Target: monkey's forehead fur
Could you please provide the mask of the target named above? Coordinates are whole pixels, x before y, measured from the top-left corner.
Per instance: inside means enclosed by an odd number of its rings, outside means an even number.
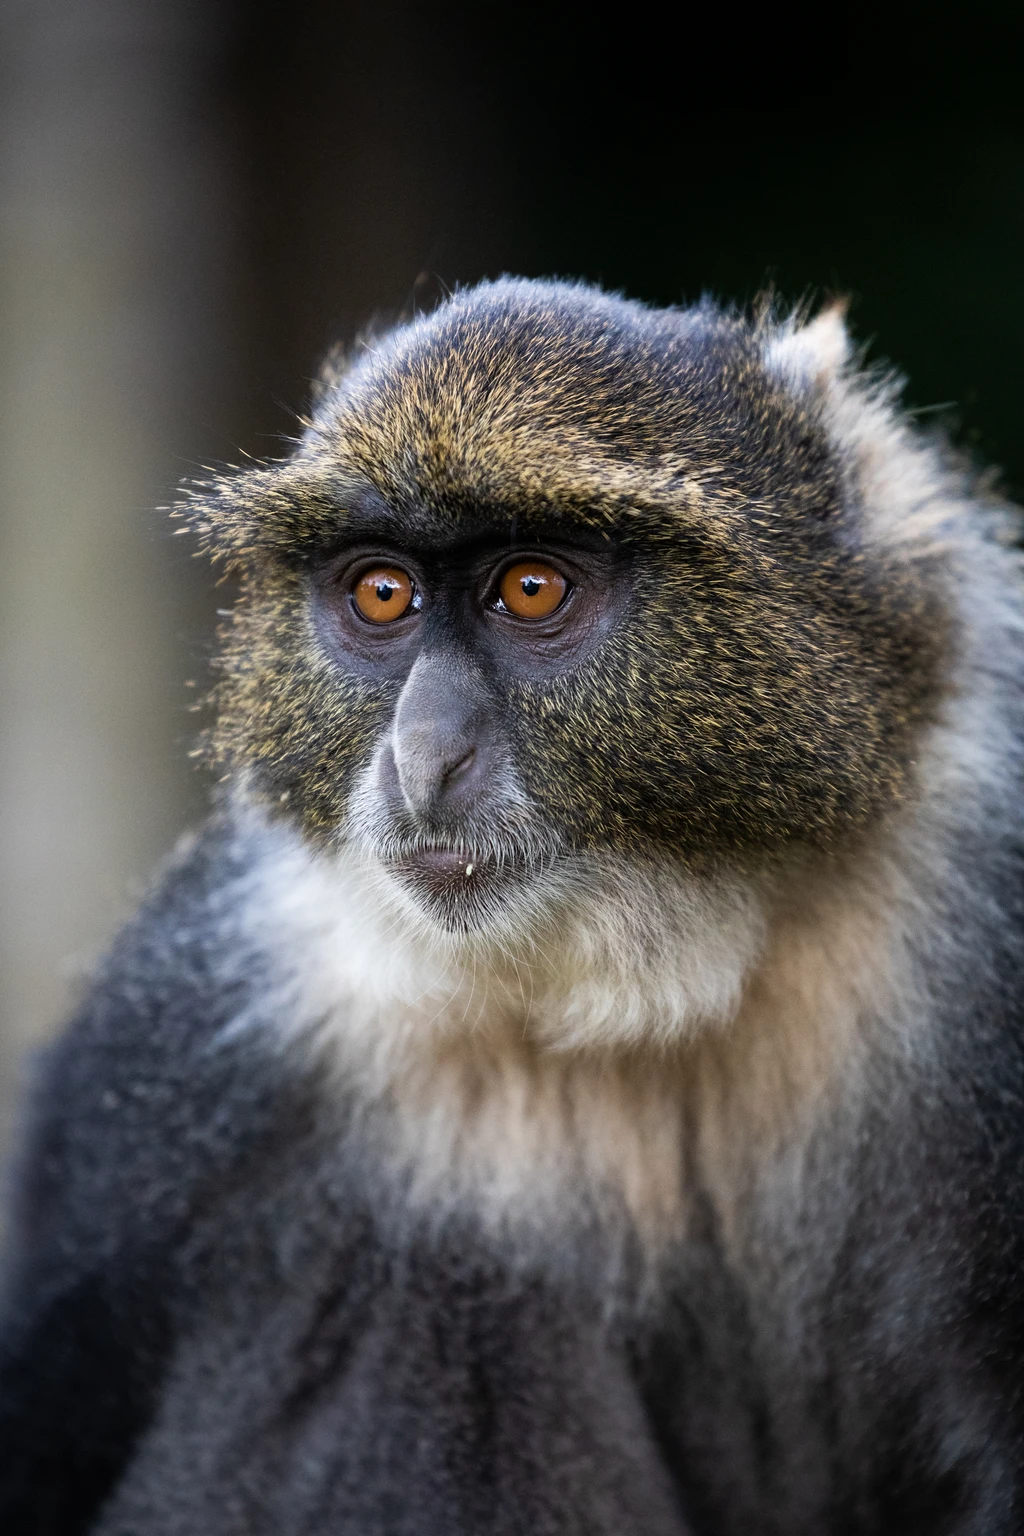
[[[690,309],[656,310],[580,285],[502,280],[459,293],[437,311],[374,341],[348,369],[337,359],[325,368],[312,421],[292,460],[212,486],[221,504],[212,542],[219,551],[242,561],[265,555],[297,558],[344,535],[352,496],[369,485],[399,514],[404,537],[450,536],[464,523],[476,528],[485,512],[497,522],[566,518],[599,524],[657,509],[683,511],[700,491],[711,492],[719,509],[734,504],[747,523],[763,514],[828,516],[840,497],[839,468],[829,451],[813,398],[786,388],[764,365],[772,324],[727,313],[708,302]]]
[[[957,627],[950,548],[987,542],[966,485],[895,411],[891,392],[846,364],[846,336],[838,310],[806,325],[802,316],[740,315],[709,304],[659,311],[580,285],[504,280],[470,290],[325,369],[305,432],[291,457],[194,487],[190,516],[206,547],[242,576],[242,600],[225,632],[208,751],[219,772],[319,837],[333,836],[345,821],[347,798],[395,706],[395,684],[358,678],[326,656],[309,617],[309,577],[320,561],[361,540],[423,550],[479,536],[514,542],[565,530],[608,539],[629,554],[634,596],[621,623],[588,660],[563,676],[495,684],[522,783],[538,815],[569,845],[656,843],[696,859],[805,842],[828,847],[907,795],[922,728],[935,717]]]

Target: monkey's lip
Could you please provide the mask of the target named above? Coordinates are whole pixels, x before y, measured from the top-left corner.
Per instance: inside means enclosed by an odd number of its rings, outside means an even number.
[[[445,848],[427,848],[404,853],[388,862],[387,869],[413,889],[437,916],[461,924],[470,920],[480,906],[489,908],[504,895],[522,872],[513,863],[499,862],[492,857],[475,855],[465,850]]]
[[[480,861],[467,851],[439,848],[427,848],[405,854],[390,862],[389,866],[394,872],[446,891],[461,884],[469,886],[492,869],[491,861]]]

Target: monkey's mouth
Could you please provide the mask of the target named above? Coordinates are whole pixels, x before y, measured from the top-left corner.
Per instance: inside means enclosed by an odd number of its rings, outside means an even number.
[[[434,915],[449,924],[460,927],[474,926],[499,907],[503,898],[526,874],[523,861],[496,858],[493,854],[477,854],[464,850],[445,848],[425,848],[406,852],[387,861],[386,868],[414,893]]]
[[[466,851],[441,848],[426,848],[406,853],[390,861],[388,867],[392,872],[432,893],[441,894],[463,890],[468,894],[475,880],[477,884],[493,876],[496,869],[496,861],[491,857],[475,855]]]

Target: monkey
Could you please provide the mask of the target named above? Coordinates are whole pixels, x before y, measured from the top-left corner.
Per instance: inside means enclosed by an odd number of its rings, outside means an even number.
[[[0,1344],[0,1527],[11,1536],[341,1536],[821,1536],[996,1536],[1024,1528],[1024,799],[1024,633],[1016,513],[900,407],[900,381],[863,367],[840,309],[652,307],[579,283],[502,278],[465,289],[326,368],[289,454],[192,484],[179,511],[201,550],[238,578],[238,599],[223,628],[200,756],[217,780],[209,821],[177,848],[92,978],[70,1026],[38,1063],[12,1184]]]

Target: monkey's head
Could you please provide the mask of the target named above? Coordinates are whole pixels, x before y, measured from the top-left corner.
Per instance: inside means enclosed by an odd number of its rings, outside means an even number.
[[[617,874],[670,868],[700,882],[846,848],[909,792],[916,738],[935,707],[944,609],[928,556],[884,524],[870,452],[837,428],[844,336],[837,312],[811,323],[740,317],[709,305],[659,312],[580,286],[501,281],[459,294],[431,315],[394,330],[324,379],[307,429],[292,458],[204,486],[194,519],[209,544],[240,573],[243,594],[226,633],[211,749],[222,772],[315,843],[351,850],[427,925],[447,934],[521,931],[557,920],[558,901],[600,869]]]

